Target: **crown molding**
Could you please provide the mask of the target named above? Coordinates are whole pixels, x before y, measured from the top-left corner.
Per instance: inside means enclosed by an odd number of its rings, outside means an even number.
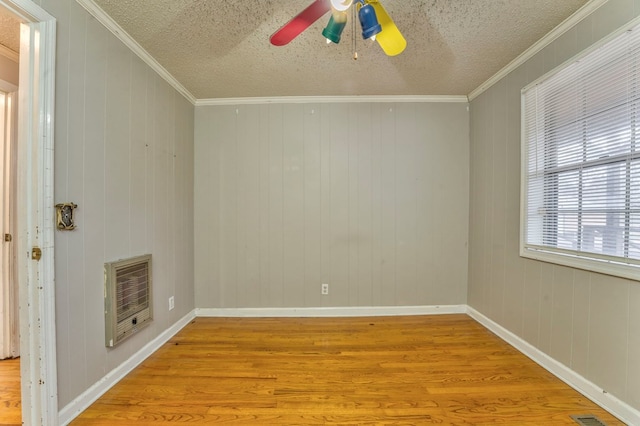
[[[306,96],[274,97],[221,98],[197,99],[174,77],[92,0],[75,0],[120,40],[176,90],[189,101],[196,106],[235,105],[247,104],[292,103],[351,103],[366,102],[370,103],[383,102],[419,102],[423,103],[444,102],[452,103],[457,102],[468,103],[481,94],[528,60],[603,5],[610,0],[591,0],[499,71],[467,95],[430,95],[352,96]]]
[[[198,99],[195,103],[196,106],[235,105],[244,104],[266,104],[275,103],[279,104],[288,103],[348,103],[405,102],[409,102],[432,103],[437,102],[454,103],[456,102],[465,103],[469,102],[467,96],[461,95],[437,95],[433,96],[429,95],[367,96],[302,96],[280,97],[259,97]]]
[[[11,49],[5,46],[0,44],[0,56],[3,56],[16,63],[19,63],[19,53],[14,51]]]
[[[111,32],[141,59],[157,73],[168,83],[185,98],[195,105],[196,99],[191,93],[140,45],[117,23],[108,15],[92,0],[76,0],[78,3]]]
[[[610,0],[591,0],[548,33],[542,38],[518,56],[503,68],[471,92],[469,93],[468,98],[471,101],[487,90],[517,68],[576,25]]]

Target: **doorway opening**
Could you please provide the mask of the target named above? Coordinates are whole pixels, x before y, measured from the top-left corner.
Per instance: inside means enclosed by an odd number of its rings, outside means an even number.
[[[0,231],[0,360],[17,358],[19,354],[18,303],[18,285],[16,273],[16,262],[13,238],[16,234],[16,207],[15,203],[17,187],[16,178],[16,167],[17,163],[15,130],[17,123],[16,107],[17,97],[17,87],[9,87],[9,83],[0,80],[0,214],[1,220]]]
[[[0,19],[3,29],[0,33],[0,397],[4,406],[0,414],[0,424],[14,424],[21,423],[21,384],[20,375],[19,308],[17,266],[14,239],[17,235],[16,219],[17,161],[17,108],[18,94],[20,22],[6,11],[0,7]]]

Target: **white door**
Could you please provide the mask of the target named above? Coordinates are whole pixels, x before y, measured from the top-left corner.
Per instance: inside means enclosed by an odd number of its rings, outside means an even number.
[[[2,88],[8,88],[8,84],[0,82],[0,245],[0,359],[14,358],[19,356],[18,286],[14,237],[16,237],[16,158],[17,92],[3,92]]]

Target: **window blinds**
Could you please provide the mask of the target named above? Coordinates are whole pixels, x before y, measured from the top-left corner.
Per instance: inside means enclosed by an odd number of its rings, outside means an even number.
[[[640,113],[640,26],[635,26],[595,50],[564,66],[558,71],[523,90],[523,248],[622,263],[640,263]]]

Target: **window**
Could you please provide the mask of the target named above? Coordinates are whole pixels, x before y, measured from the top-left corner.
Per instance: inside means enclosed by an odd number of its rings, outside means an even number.
[[[523,89],[522,94],[523,115],[522,218],[521,255],[538,259],[640,280],[640,25],[619,34],[597,48],[583,55]]]

